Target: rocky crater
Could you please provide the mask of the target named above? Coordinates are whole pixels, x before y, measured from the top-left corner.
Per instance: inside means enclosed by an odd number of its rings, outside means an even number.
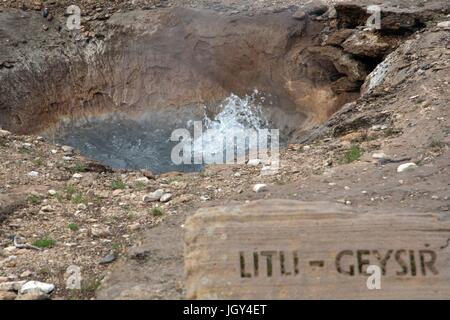
[[[320,44],[330,13],[315,8],[302,10],[286,9],[279,12],[258,12],[254,14],[226,13],[202,9],[168,8],[155,11],[135,10],[113,14],[101,27],[92,27],[93,31],[68,31],[60,21],[43,22],[39,12],[27,12],[11,10],[1,12],[2,36],[10,46],[2,46],[1,91],[0,111],[2,115],[0,124],[3,128],[20,133],[41,133],[55,127],[59,122],[115,112],[138,118],[144,113],[152,111],[183,114],[183,110],[193,107],[184,117],[194,116],[204,105],[212,107],[232,93],[243,96],[256,89],[270,97],[271,106],[267,105],[266,111],[274,127],[283,129],[289,134],[307,129],[325,121],[344,104],[353,100],[359,95],[359,89],[367,75],[381,58],[395,47],[395,41],[388,41],[376,35],[343,28],[330,34],[324,47]],[[347,9],[337,9],[343,23],[347,18]],[[365,63],[360,57],[370,57],[374,63]]]

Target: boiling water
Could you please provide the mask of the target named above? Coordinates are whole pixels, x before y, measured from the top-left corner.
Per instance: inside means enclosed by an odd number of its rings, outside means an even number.
[[[201,121],[203,128],[202,144],[200,144],[204,151],[213,153],[221,151],[223,145],[217,142],[216,135],[217,131],[226,136],[235,136],[236,132],[243,129],[257,129],[268,128],[269,122],[265,119],[262,105],[263,99],[256,90],[251,96],[245,96],[241,98],[233,94],[219,104],[203,108],[201,114],[195,108],[178,111],[170,110],[154,112],[147,112],[137,119],[131,118],[121,113],[117,113],[68,121],[59,125],[58,129],[45,135],[49,139],[61,144],[73,146],[86,156],[114,168],[139,169],[147,169],[157,174],[172,171],[198,171],[202,169],[202,165],[185,164],[179,165],[173,164],[171,156],[172,150],[179,142],[170,140],[173,130],[183,128],[193,132],[193,125],[195,121]],[[183,143],[190,143],[194,141],[187,140]]]

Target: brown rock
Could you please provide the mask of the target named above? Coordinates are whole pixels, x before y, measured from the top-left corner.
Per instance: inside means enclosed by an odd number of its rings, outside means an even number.
[[[441,230],[449,230],[450,222],[439,218],[438,214],[426,214],[379,212],[359,214],[329,203],[309,203],[287,200],[264,200],[242,205],[201,209],[185,223],[185,259],[187,298],[192,299],[392,299],[450,299],[450,274],[447,269],[450,258],[448,243],[449,233]],[[369,290],[367,284],[369,275],[365,273],[369,265],[380,266],[380,275],[382,290]],[[420,229],[420,238],[416,235]]]
[[[351,54],[345,52],[338,48],[330,46],[324,46],[322,47],[309,47],[308,50],[311,53],[321,57],[330,61],[339,72],[344,74],[348,76],[352,81],[361,81],[365,79],[367,75],[367,72],[364,64],[358,61],[351,56]]]
[[[9,282],[6,282],[0,283],[0,292],[6,291],[4,292],[11,291],[19,291],[21,288],[26,282],[27,281],[13,281]]]
[[[16,293],[12,292],[0,292],[0,300],[4,301],[6,300],[10,301],[11,300],[15,300],[17,295]]]
[[[154,174],[151,171],[147,170],[143,170],[141,171],[143,175],[143,176],[151,180],[154,180],[155,178]]]
[[[307,15],[305,11],[301,10],[297,10],[293,15],[293,18],[299,20],[303,20],[305,19]]]
[[[350,36],[346,41],[342,43],[342,46],[346,52],[356,55],[360,56],[375,57],[381,57],[387,52],[390,47],[390,45],[382,40],[381,40],[379,36],[371,32],[357,32]]]
[[[328,6],[320,1],[312,1],[314,2],[305,5],[301,7],[307,14],[312,15],[321,15],[325,13],[328,9]]]
[[[340,46],[341,44],[353,34],[354,30],[350,29],[341,29],[335,32],[330,35],[326,42],[329,45]]]

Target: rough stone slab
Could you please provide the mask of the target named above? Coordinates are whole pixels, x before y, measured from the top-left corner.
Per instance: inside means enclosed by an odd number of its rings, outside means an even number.
[[[450,216],[440,214],[394,213],[355,213],[329,203],[308,203],[286,200],[264,200],[242,205],[201,209],[185,223],[185,262],[187,298],[194,299],[386,299],[450,298]],[[369,275],[365,273],[369,264],[381,266],[385,273],[381,279],[381,290],[369,290],[366,285]],[[386,256],[389,256],[385,263],[380,263]]]

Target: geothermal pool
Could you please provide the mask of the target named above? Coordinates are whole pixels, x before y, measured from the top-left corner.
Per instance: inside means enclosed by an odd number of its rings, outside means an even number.
[[[200,152],[211,155],[220,154],[226,155],[222,137],[240,137],[245,130],[269,129],[270,123],[264,113],[264,107],[260,103],[267,100],[256,89],[252,95],[247,95],[242,98],[232,94],[221,102],[211,106],[204,106],[201,111],[197,108],[186,108],[182,111],[176,110],[143,113],[140,117],[130,117],[123,113],[110,113],[99,116],[86,117],[82,119],[66,119],[50,132],[43,134],[47,139],[53,142],[74,147],[86,156],[114,168],[131,169],[146,169],[158,174],[171,171],[180,171],[184,172],[197,171],[203,169],[203,163],[185,162],[181,164],[174,163],[172,153],[175,147],[185,144],[192,144],[192,156]],[[249,157],[249,150],[257,148],[258,144],[252,143],[248,138],[244,149],[234,148],[236,157]],[[201,137],[195,137],[194,128],[195,123],[201,124],[202,133]],[[187,130],[190,134],[189,138],[176,136],[176,130]]]

